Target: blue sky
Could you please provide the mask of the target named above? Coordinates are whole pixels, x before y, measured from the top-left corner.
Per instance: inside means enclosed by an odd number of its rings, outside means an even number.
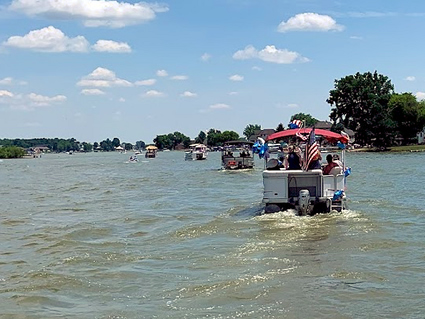
[[[389,77],[398,93],[412,92],[419,100],[425,98],[425,63],[423,33],[425,29],[425,0],[375,0],[340,1],[322,0],[172,0],[161,2],[78,0],[0,0],[0,138],[73,137],[80,141],[94,142],[116,137],[131,143],[140,140],[150,143],[156,135],[178,131],[192,138],[211,128],[236,131],[241,135],[247,124],[259,124],[264,128],[276,128],[279,123],[287,124],[292,114],[307,113],[320,120],[328,120],[331,107],[326,102],[335,80],[359,72],[377,71]]]

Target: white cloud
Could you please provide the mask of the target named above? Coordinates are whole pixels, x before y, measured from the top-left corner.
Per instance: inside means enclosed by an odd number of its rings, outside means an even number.
[[[14,95],[13,93],[5,90],[0,90],[0,98],[7,97],[13,97]]]
[[[350,36],[350,39],[357,40],[363,40],[363,37],[359,36]]]
[[[81,92],[81,94],[86,95],[104,95],[105,93],[105,92],[99,89],[83,89]]]
[[[165,70],[158,70],[156,73],[156,75],[160,77],[164,77],[168,76],[168,72]]]
[[[236,74],[231,76],[230,75],[229,80],[234,81],[243,81],[244,79],[244,77],[240,75]]]
[[[100,67],[99,67],[92,72],[92,73],[87,76],[83,77],[77,84],[77,86],[88,87],[130,87],[134,85],[130,82],[116,77],[116,75],[113,71]]]
[[[413,76],[408,76],[404,79],[407,81],[414,81],[417,79]]]
[[[235,91],[231,91],[233,92],[230,92],[227,94],[232,95],[238,95],[239,93]]]
[[[122,42],[117,42],[110,40],[98,40],[95,45],[92,46],[93,49],[98,52],[122,53],[129,53],[132,51],[130,46],[126,43]]]
[[[275,105],[277,106],[275,107],[280,108],[285,108],[285,109],[289,108],[293,109],[294,108],[298,108],[299,106],[299,105],[295,103],[293,103],[285,104],[279,103]]]
[[[175,75],[177,76],[172,76],[171,79],[174,80],[187,80],[188,78],[188,76],[182,75]]]
[[[161,97],[165,95],[163,92],[160,92],[156,90],[151,90],[147,91],[144,95],[146,97]]]
[[[189,91],[185,91],[185,92],[179,95],[182,97],[195,97],[198,95],[195,93],[193,93]]]
[[[245,49],[237,51],[233,56],[234,59],[242,60],[251,59],[259,59],[263,61],[268,62],[282,64],[300,63],[309,62],[310,60],[302,56],[298,52],[289,51],[286,49],[278,49],[273,45],[266,46],[265,48],[258,52],[257,49],[251,45],[248,45]]]
[[[210,61],[211,55],[207,53],[205,53],[201,56],[201,60],[205,62],[207,62],[209,59]]]
[[[425,100],[425,92],[419,92],[415,93],[415,95],[417,99],[418,100],[420,101]]]
[[[338,25],[334,19],[327,15],[322,15],[315,13],[301,13],[289,18],[287,22],[282,21],[278,27],[278,32],[303,31],[342,31],[345,27],[341,25]]]
[[[7,77],[1,80],[0,81],[0,85],[11,85],[13,80],[11,77]]]
[[[48,106],[52,104],[53,103],[58,103],[66,101],[67,97],[63,95],[59,95],[51,97],[41,95],[33,93],[30,93],[28,96],[29,100],[33,102],[35,106]]]
[[[253,66],[252,69],[253,70],[258,71],[262,71],[262,68],[261,68],[257,66]]]
[[[83,36],[79,36],[72,38],[67,37],[62,31],[51,26],[37,30],[33,30],[24,36],[15,36],[9,37],[7,41],[3,42],[3,45],[8,47],[45,52],[87,52],[89,47],[89,43]]]
[[[133,4],[126,2],[95,0],[66,0],[61,1],[45,0],[13,0],[9,7],[10,10],[21,12],[29,16],[42,17],[47,19],[62,20],[82,20],[85,26],[90,27],[108,26],[114,28],[119,28],[132,25],[144,23],[155,19],[157,13],[168,11],[168,7],[163,5],[141,2]]]
[[[41,124],[38,122],[27,122],[22,125],[25,127],[41,127]]]
[[[121,97],[120,99],[119,97],[119,102],[123,103],[124,102],[126,101],[125,98]]]
[[[136,81],[134,84],[138,86],[150,86],[155,84],[156,83],[156,79],[148,79],[146,80]]]
[[[222,103],[217,103],[219,104],[214,104],[209,106],[209,108],[213,110],[220,109],[229,109],[230,107],[229,105]]]

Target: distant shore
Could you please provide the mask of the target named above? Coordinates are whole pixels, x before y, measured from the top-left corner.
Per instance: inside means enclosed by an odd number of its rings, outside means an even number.
[[[388,152],[392,153],[411,152],[425,152],[425,144],[419,144],[421,145],[416,145],[396,146],[389,147],[384,151],[377,148],[360,148],[352,150],[349,151],[352,152]]]

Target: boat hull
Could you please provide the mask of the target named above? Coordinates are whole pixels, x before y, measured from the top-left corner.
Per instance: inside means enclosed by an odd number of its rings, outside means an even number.
[[[263,175],[264,190],[263,197],[263,202],[266,206],[265,212],[268,213],[291,209],[296,209],[299,215],[313,215],[319,213],[329,212],[333,210],[340,211],[346,209],[346,197],[344,191],[344,185],[345,179],[343,174],[333,175],[323,175],[322,170],[314,170],[308,171],[279,169],[277,170],[264,170]]]

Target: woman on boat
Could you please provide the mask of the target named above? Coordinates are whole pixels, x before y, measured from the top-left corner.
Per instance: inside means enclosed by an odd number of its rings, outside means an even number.
[[[296,150],[292,144],[288,148],[288,154],[285,158],[284,163],[285,161],[285,168],[288,170],[301,170],[300,159],[301,151],[297,146]]]

